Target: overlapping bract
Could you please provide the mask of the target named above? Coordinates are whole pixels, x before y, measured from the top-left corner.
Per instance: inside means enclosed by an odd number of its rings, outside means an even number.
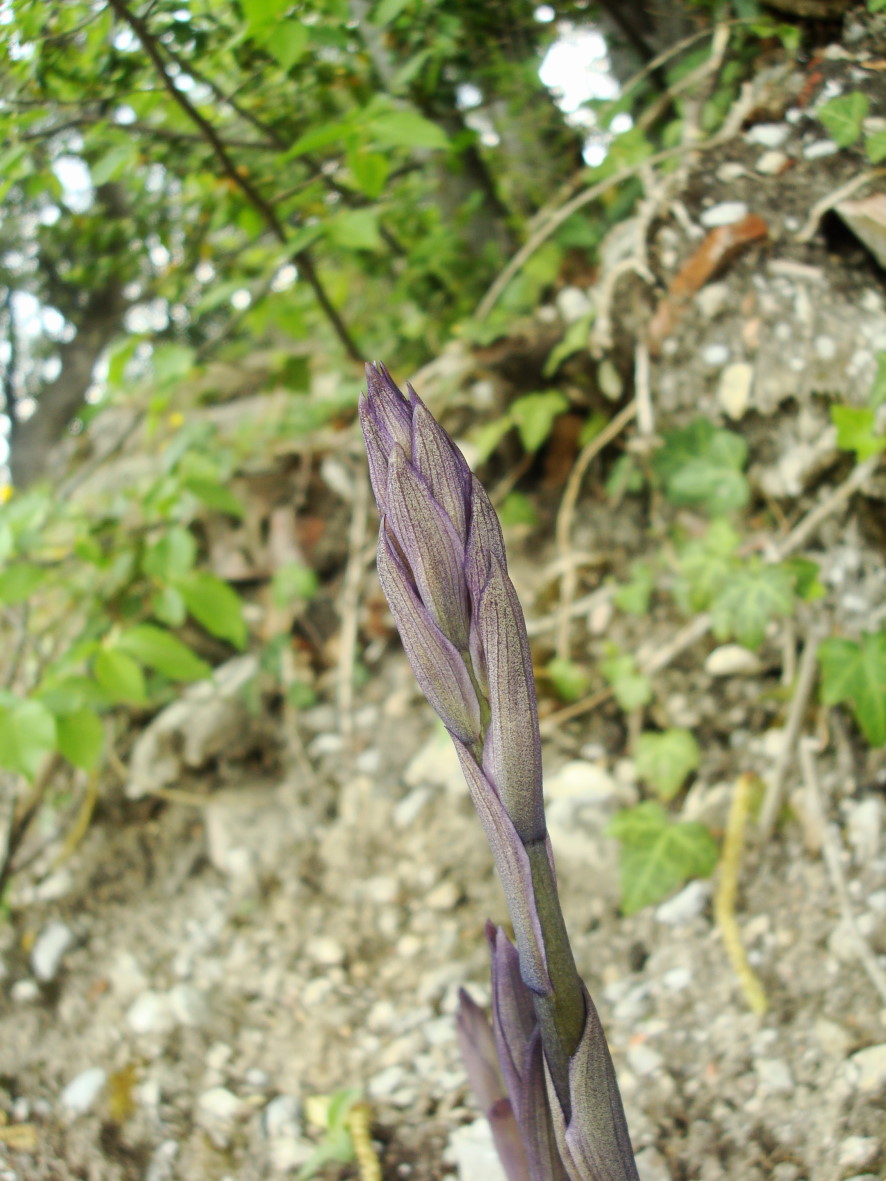
[[[501,529],[489,499],[459,451],[410,387],[405,398],[382,365],[367,366],[367,392],[359,406],[373,489],[381,517],[378,551],[378,572],[416,680],[452,736],[473,801],[489,842],[515,930],[516,948],[500,928],[488,927],[493,969],[493,1028],[467,994],[462,994],[458,1023],[460,1043],[473,1089],[489,1121],[509,1181],[638,1181],[611,1059],[595,1008],[576,972],[560,910],[543,809],[540,741],[529,645],[520,605],[508,575]]]

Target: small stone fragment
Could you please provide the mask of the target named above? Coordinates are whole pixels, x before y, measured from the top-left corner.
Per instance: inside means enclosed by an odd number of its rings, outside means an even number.
[[[342,964],[346,957],[346,952],[342,944],[330,936],[317,936],[308,941],[305,948],[306,954],[314,963],[324,966],[336,966]]]
[[[753,143],[768,148],[776,148],[781,146],[787,138],[790,130],[788,125],[781,123],[759,123],[751,127],[747,133],[747,138]]]
[[[760,1089],[763,1093],[772,1095],[779,1094],[785,1095],[793,1093],[794,1087],[794,1081],[788,1065],[782,1058],[761,1058],[756,1061],[755,1066],[760,1085]]]
[[[879,1143],[875,1137],[848,1136],[842,1141],[839,1150],[839,1162],[841,1169],[850,1168],[863,1168],[871,1163],[878,1153]]]
[[[656,908],[655,916],[658,921],[673,926],[679,926],[687,924],[700,915],[704,909],[710,894],[710,882],[696,880],[691,882],[676,895]]]
[[[641,1043],[628,1045],[627,1058],[631,1070],[639,1077],[644,1077],[654,1074],[662,1068],[664,1061],[663,1055],[642,1041]]]
[[[31,967],[36,979],[44,983],[51,982],[57,974],[64,956],[74,939],[73,933],[66,924],[58,920],[54,920],[47,925],[36,939],[31,954]]]
[[[545,783],[545,794],[549,800],[578,800],[586,802],[603,803],[616,799],[618,795],[618,787],[615,781],[607,771],[596,764],[582,760],[575,760],[566,764]]]
[[[138,1034],[165,1033],[172,1029],[176,1022],[167,995],[153,990],[145,990],[132,1004],[128,1010],[126,1020],[131,1030]]]
[[[447,1155],[456,1165],[459,1181],[478,1181],[479,1177],[486,1181],[508,1181],[493,1143],[489,1125],[485,1119],[477,1119],[473,1123],[456,1128],[450,1136]]]
[[[837,154],[840,150],[838,145],[833,140],[827,139],[814,141],[803,148],[803,155],[807,160],[822,159]]]
[[[714,649],[705,660],[704,669],[711,676],[722,677],[740,675],[754,675],[760,672],[761,665],[755,654],[748,649],[738,644],[725,644]]]
[[[557,294],[556,303],[563,321],[567,324],[571,324],[589,315],[592,310],[592,304],[586,292],[576,286],[569,286],[564,288]]]
[[[769,176],[776,176],[780,174],[789,161],[789,157],[783,152],[776,150],[772,150],[762,154],[755,164],[755,169],[759,174]]]
[[[736,201],[728,202],[719,203],[703,211],[699,218],[701,225],[708,229],[731,224],[740,221],[748,215],[748,207],[745,202]]]
[[[286,1172],[304,1164],[315,1147],[303,1137],[300,1122],[300,1106],[296,1097],[288,1094],[281,1094],[270,1101],[264,1109],[262,1116],[262,1127],[268,1143],[268,1151],[272,1166],[280,1172]]]
[[[105,1070],[95,1066],[82,1072],[69,1082],[60,1095],[60,1104],[71,1116],[83,1115],[91,1109],[106,1083],[107,1077]]]
[[[635,1161],[640,1181],[671,1181],[672,1175],[665,1159],[657,1149],[650,1146],[639,1151],[636,1155]]]
[[[240,1098],[224,1087],[214,1087],[200,1094],[196,1107],[196,1121],[205,1131],[214,1144],[220,1149],[228,1147],[236,1124],[246,1113],[248,1109]]]
[[[730,351],[728,347],[720,343],[714,343],[704,347],[701,351],[701,358],[705,365],[711,368],[719,368],[726,364],[729,359]]]
[[[874,1094],[886,1086],[886,1042],[862,1049],[851,1056],[847,1064],[847,1080],[859,1091],[866,1094]]]
[[[748,408],[753,380],[753,369],[747,362],[737,362],[729,365],[722,371],[717,392],[718,401],[727,415],[735,421],[741,419]]]

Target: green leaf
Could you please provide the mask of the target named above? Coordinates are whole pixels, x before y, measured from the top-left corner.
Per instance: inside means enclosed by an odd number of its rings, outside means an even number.
[[[601,671],[612,688],[616,700],[622,709],[629,712],[646,704],[652,699],[652,687],[648,678],[637,671],[635,658],[628,654],[621,653],[612,645],[607,645],[607,657],[601,661]]]
[[[535,527],[539,522],[539,517],[532,502],[524,493],[517,491],[510,492],[497,510],[502,525],[506,527],[521,525]]]
[[[193,567],[196,557],[196,542],[190,531],[178,526],[170,526],[160,539],[147,550],[142,559],[142,569],[147,576],[166,581],[189,572]]]
[[[616,460],[608,477],[605,486],[607,497],[611,500],[620,501],[625,494],[642,492],[644,481],[643,475],[632,456],[628,455],[622,455]]]
[[[133,657],[141,663],[172,680],[187,682],[200,680],[211,675],[212,668],[180,640],[164,629],[147,623],[137,625],[121,635],[117,642],[117,648]]]
[[[864,635],[860,644],[846,639],[830,638],[821,643],[818,654],[822,675],[821,691],[822,701],[826,704],[850,703],[857,721],[871,747],[886,746],[886,631]]]
[[[168,384],[179,381],[189,373],[195,361],[195,351],[187,346],[169,343],[159,345],[154,348],[151,359],[155,378],[159,384]]]
[[[502,439],[514,425],[514,421],[510,415],[504,415],[485,424],[473,431],[469,437],[474,454],[473,463],[482,464],[493,454]]]
[[[881,163],[886,157],[886,130],[881,130],[865,135],[865,152],[870,162],[875,165]]]
[[[832,99],[814,112],[834,141],[841,147],[845,148],[854,144],[861,134],[863,122],[869,112],[869,103],[865,94],[858,90]]]
[[[782,565],[793,579],[795,595],[804,602],[813,602],[825,596],[826,590],[819,577],[820,569],[818,564],[812,560],[799,557],[793,557],[785,561]]]
[[[332,243],[342,248],[373,251],[382,251],[385,247],[379,231],[379,212],[375,209],[355,209],[341,211],[329,219],[326,225],[327,236]]]
[[[247,630],[243,614],[242,600],[229,584],[207,571],[194,571],[186,578],[178,580],[176,585],[190,613],[210,634],[228,641],[240,650],[246,646]]]
[[[134,165],[136,153],[136,143],[132,142],[117,144],[102,156],[90,165],[90,173],[93,184],[99,186],[120,177]]]
[[[609,824],[606,831],[621,842],[620,872],[623,913],[630,915],[646,906],[660,902],[690,878],[708,877],[713,871],[718,859],[718,845],[705,826],[697,822],[672,822],[664,808],[658,802],[648,801],[616,814]]]
[[[528,452],[535,452],[550,435],[555,419],[568,408],[569,404],[565,396],[557,390],[526,394],[515,401],[511,407],[511,416],[520,436],[524,449]]]
[[[682,607],[689,612],[701,611],[707,608],[714,597],[727,582],[736,568],[736,562],[733,556],[740,540],[739,535],[726,520],[720,518],[712,522],[703,538],[687,542],[679,552],[677,563],[680,578],[675,588],[675,596]]]
[[[876,436],[875,431],[875,410],[869,407],[852,407],[844,405],[832,405],[830,409],[831,420],[837,429],[837,445],[840,449],[855,452],[858,461],[862,462],[886,449],[886,436]]]
[[[102,648],[97,654],[93,663],[93,673],[97,682],[113,702],[125,704],[143,704],[146,698],[146,693],[144,676],[141,669],[132,656],[116,648]]]
[[[0,706],[0,765],[10,770],[31,778],[39,772],[44,756],[56,749],[56,723],[54,717],[44,704],[35,700],[17,700],[13,698],[11,703]]]
[[[765,637],[767,627],[773,616],[790,616],[794,605],[794,582],[790,571],[780,566],[764,566],[758,562],[733,572],[716,596],[712,604],[713,631],[719,639],[734,637],[741,644],[751,649],[757,648]]]
[[[886,351],[876,354],[877,371],[873,382],[868,394],[868,406],[875,410],[886,403]]]
[[[695,506],[703,509],[711,516],[716,516],[744,507],[749,498],[749,486],[742,471],[747,458],[747,445],[744,439],[733,432],[715,427],[706,419],[697,419],[687,427],[668,434],[662,447],[653,459],[653,469],[664,486],[665,494],[674,506]]]
[[[441,127],[412,110],[404,109],[374,115],[368,123],[368,127],[377,145],[385,147],[422,148],[441,150],[449,146],[448,137]]]
[[[285,20],[276,25],[272,34],[263,39],[263,44],[283,69],[287,72],[306,52],[309,45],[309,27],[298,20]]]
[[[543,375],[548,378],[555,373],[564,360],[578,351],[588,349],[590,331],[594,318],[594,313],[589,313],[569,325],[562,340],[553,349],[546,360],[543,370]]]
[[[314,598],[319,587],[319,580],[315,571],[299,562],[291,561],[279,567],[274,573],[271,585],[272,600],[277,607],[286,607],[294,600],[308,601]]]
[[[72,765],[88,772],[94,769],[100,758],[104,743],[104,733],[100,717],[92,710],[85,707],[77,711],[65,714],[56,718],[57,739],[59,751]]]
[[[552,658],[546,666],[546,671],[559,697],[566,702],[575,701],[587,693],[590,683],[590,679],[586,671],[570,660],[563,658]]]
[[[699,748],[691,732],[681,728],[673,728],[660,733],[643,733],[637,740],[635,758],[638,775],[665,800],[671,800],[680,789],[688,775],[698,767],[700,759]]]
[[[183,486],[195,496],[204,504],[215,510],[242,519],[245,510],[236,496],[224,485],[212,480],[196,477],[189,477],[183,480]]]
[[[380,153],[369,151],[361,147],[348,152],[347,162],[358,190],[366,196],[374,200],[382,193],[390,171],[390,165],[387,157]]]
[[[374,25],[385,26],[392,22],[410,4],[412,0],[379,0],[372,13],[371,20]]]
[[[26,601],[46,579],[47,571],[43,568],[34,564],[18,563],[9,567],[0,574],[0,602],[11,605]]]
[[[174,586],[165,585],[158,588],[152,596],[151,603],[153,614],[160,623],[172,628],[178,628],[184,623],[187,615],[187,609],[183,598],[178,590]]]
[[[613,594],[613,600],[616,606],[629,614],[644,615],[648,612],[649,605],[654,585],[654,578],[651,566],[644,563],[635,563],[632,567],[632,574],[631,581],[618,587]]]

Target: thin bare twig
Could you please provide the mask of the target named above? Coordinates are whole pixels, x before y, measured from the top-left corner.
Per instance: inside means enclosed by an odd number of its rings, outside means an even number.
[[[261,216],[268,228],[281,244],[287,244],[288,234],[273,207],[258,190],[244,172],[235,165],[224,144],[213,126],[193,105],[187,97],[175,84],[167,69],[157,41],[149,30],[145,21],[130,10],[123,0],[109,0],[110,6],[133,30],[158,73],[163,84],[169,95],[198,129],[212,149],[224,173],[241,192]],[[310,253],[304,248],[295,254],[300,272],[308,283],[331,326],[351,359],[360,361],[362,356],[337,310],[332,304],[320,279]]]
[[[775,544],[767,560],[774,562],[780,561],[801,547],[822,523],[835,512],[859,490],[875,471],[882,457],[875,456],[857,465],[842,484],[838,485],[821,503],[807,513],[788,535]]]
[[[825,815],[815,758],[815,741],[806,739],[799,744],[800,761],[809,804],[816,811],[822,838],[822,853],[839,906],[842,918],[852,937],[858,958],[869,977],[884,1005],[886,1005],[886,975],[860,930],[856,921],[840,859],[840,837],[835,825],[828,822]]]
[[[796,233],[795,240],[801,243],[807,243],[813,238],[824,215],[842,201],[850,196],[870,181],[886,174],[886,168],[877,168],[854,176],[850,181],[825,196],[813,206],[803,227]]]
[[[746,1000],[752,1012],[761,1015],[767,1011],[768,1003],[763,986],[749,963],[735,915],[735,909],[746,826],[750,811],[751,793],[756,780],[754,775],[745,773],[739,776],[734,786],[722,851],[718,880],[714,898],[715,919],[734,970],[739,980]]]
[[[636,401],[632,401],[617,414],[598,435],[587,444],[579,455],[570,474],[558,513],[556,525],[556,543],[558,555],[562,560],[569,551],[573,516],[582,480],[591,462],[625,427],[635,417],[637,410]],[[570,605],[575,594],[577,576],[574,567],[567,567],[561,582],[560,607],[560,621],[556,645],[558,658],[569,659],[569,635]]]
[[[785,779],[800,732],[808,701],[815,683],[819,637],[814,631],[807,638],[800,663],[796,684],[783,734],[782,745],[774,771],[767,784],[758,826],[760,838],[765,841],[771,837],[783,800]]]
[[[364,553],[366,536],[369,495],[369,482],[362,470],[355,478],[347,561],[340,599],[341,626],[336,681],[336,696],[340,731],[347,741],[353,736],[353,676],[358,633],[358,613],[361,587],[366,563]]]

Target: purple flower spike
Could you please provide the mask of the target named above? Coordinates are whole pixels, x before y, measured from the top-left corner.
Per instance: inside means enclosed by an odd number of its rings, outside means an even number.
[[[489,842],[514,927],[515,947],[500,929],[491,929],[494,1034],[475,1004],[463,995],[458,1022],[464,1062],[510,1181],[638,1181],[612,1063],[596,1011],[575,967],[560,907],[543,806],[540,735],[529,645],[521,607],[508,574],[501,528],[491,502],[461,454],[410,386],[407,400],[382,365],[367,366],[367,395],[360,400],[360,412],[372,485],[381,518],[378,551],[379,578],[418,684],[453,738],[472,799]]]

